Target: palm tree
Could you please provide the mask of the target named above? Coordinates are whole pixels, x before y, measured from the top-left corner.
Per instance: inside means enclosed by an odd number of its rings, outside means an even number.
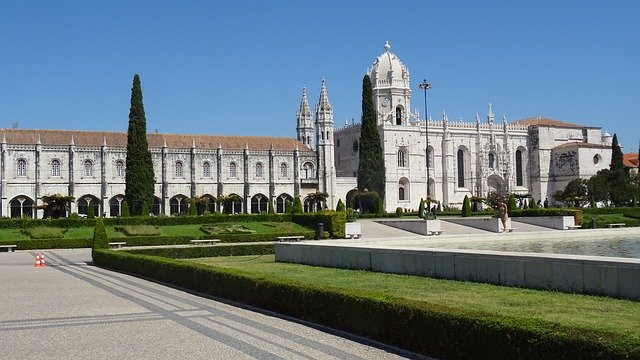
[[[68,211],[70,207],[69,203],[75,201],[75,197],[71,196],[66,196],[59,194],[55,194],[51,195],[46,195],[42,197],[44,203],[43,208],[45,212],[45,218],[49,217],[56,218],[66,217]]]

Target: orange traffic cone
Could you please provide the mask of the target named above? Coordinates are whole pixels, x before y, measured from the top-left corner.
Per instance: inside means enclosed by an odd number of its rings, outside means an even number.
[[[41,265],[41,267],[45,267],[46,266],[45,261],[45,257],[43,253],[40,253]]]
[[[44,266],[41,260],[41,257],[39,252],[36,256],[36,259],[34,267],[42,267]]]

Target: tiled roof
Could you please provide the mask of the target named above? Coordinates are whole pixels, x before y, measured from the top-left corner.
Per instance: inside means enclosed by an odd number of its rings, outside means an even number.
[[[628,167],[638,167],[639,163],[638,153],[626,153],[628,154],[623,154],[623,166]]]
[[[149,148],[161,148],[166,143],[167,148],[190,148],[195,144],[195,149],[216,149],[220,147],[224,149],[243,149],[247,147],[251,150],[292,150],[311,151],[308,146],[292,138],[245,136],[192,135],[147,133]],[[127,141],[127,132],[62,130],[17,129],[0,129],[0,136],[9,144],[32,145],[39,143],[46,146],[69,146],[72,142],[77,146],[101,146],[106,143],[107,147],[126,147]]]
[[[534,117],[530,118],[522,119],[512,123],[526,126],[533,125],[551,126],[555,127],[576,128],[582,128],[586,127],[581,125],[570,123],[564,122],[548,118],[540,117]]]
[[[570,147],[587,148],[594,148],[607,149],[611,148],[611,146],[599,144],[590,143],[578,142],[569,142],[556,146],[555,149],[570,148]]]

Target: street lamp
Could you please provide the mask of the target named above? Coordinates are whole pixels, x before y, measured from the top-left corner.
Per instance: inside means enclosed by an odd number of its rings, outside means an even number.
[[[428,127],[428,119],[427,96],[427,90],[432,88],[431,84],[427,83],[425,78],[422,83],[419,84],[419,88],[424,90],[424,97],[425,119],[425,123],[426,145],[426,159],[427,181],[427,198],[431,197],[430,196],[429,183],[430,177],[430,165],[429,160],[430,154],[429,150]]]

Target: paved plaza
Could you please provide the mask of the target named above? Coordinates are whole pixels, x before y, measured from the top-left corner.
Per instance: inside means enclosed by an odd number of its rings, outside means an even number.
[[[0,335],[2,346],[1,359],[276,359],[385,359],[420,358],[404,352],[394,352],[379,345],[355,338],[348,339],[340,335],[271,315],[246,309],[192,294],[138,278],[106,270],[90,265],[90,249],[71,249],[45,251],[47,268],[34,268],[35,251],[0,253],[0,305]]]

